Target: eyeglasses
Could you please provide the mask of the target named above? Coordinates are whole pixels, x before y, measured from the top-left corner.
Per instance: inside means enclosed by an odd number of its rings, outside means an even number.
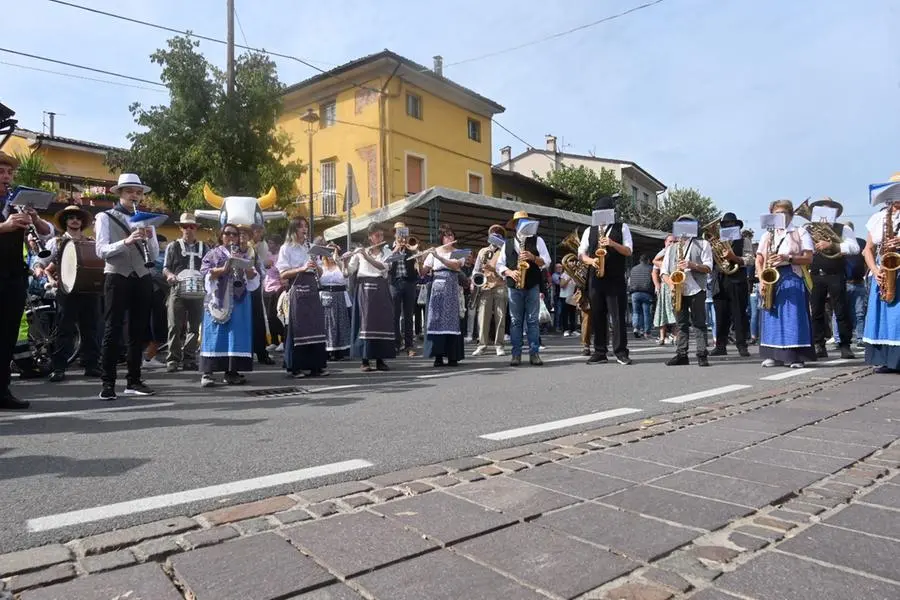
[[[236,237],[240,235],[240,233],[236,231],[226,231],[222,233],[223,237]]]

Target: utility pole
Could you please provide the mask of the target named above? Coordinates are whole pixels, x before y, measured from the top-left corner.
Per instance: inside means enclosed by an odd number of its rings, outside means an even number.
[[[226,69],[227,87],[227,94],[229,98],[233,96],[235,84],[234,45],[234,0],[227,0],[227,65]]]

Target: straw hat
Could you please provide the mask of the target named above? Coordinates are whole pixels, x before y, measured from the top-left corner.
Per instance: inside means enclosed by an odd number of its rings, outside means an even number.
[[[529,219],[529,214],[525,211],[517,211],[510,220],[506,223],[505,227],[507,230],[516,228],[516,224],[518,220],[525,219]]]
[[[399,222],[395,222],[393,226],[394,230],[405,228],[407,227],[405,223],[401,221],[397,221]]]
[[[60,231],[67,231],[66,222],[70,216],[77,216],[81,221],[81,229],[84,230],[92,224],[93,220],[91,213],[76,205],[68,205],[54,215],[53,220]]]
[[[178,220],[174,223],[179,226],[186,225],[198,225],[196,218],[194,214],[189,212],[183,212]]]
[[[0,164],[8,164],[14,169],[19,167],[19,161],[15,157],[0,150]]]
[[[812,209],[818,206],[822,206],[836,209],[837,211],[835,218],[840,217],[843,210],[843,206],[839,203],[831,198],[827,196],[819,200],[813,202],[808,206]]]

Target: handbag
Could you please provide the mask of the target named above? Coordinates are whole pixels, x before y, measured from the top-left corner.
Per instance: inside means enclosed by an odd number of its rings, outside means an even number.
[[[539,321],[540,324],[548,324],[552,321],[552,317],[545,303],[542,301],[540,302]]]

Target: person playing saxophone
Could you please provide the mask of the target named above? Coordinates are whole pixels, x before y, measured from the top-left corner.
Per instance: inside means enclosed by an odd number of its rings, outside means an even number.
[[[495,332],[493,340],[497,356],[504,356],[505,323],[508,300],[507,288],[503,284],[503,277],[497,272],[497,264],[501,256],[500,247],[491,244],[479,250],[473,269],[473,274],[481,273],[484,277],[485,281],[480,294],[476,308],[478,312],[479,345],[471,355],[476,356],[483,354],[489,344],[491,323],[493,318]],[[506,229],[501,225],[495,224],[490,227],[488,232],[489,236],[496,236],[502,239],[506,238]]]

